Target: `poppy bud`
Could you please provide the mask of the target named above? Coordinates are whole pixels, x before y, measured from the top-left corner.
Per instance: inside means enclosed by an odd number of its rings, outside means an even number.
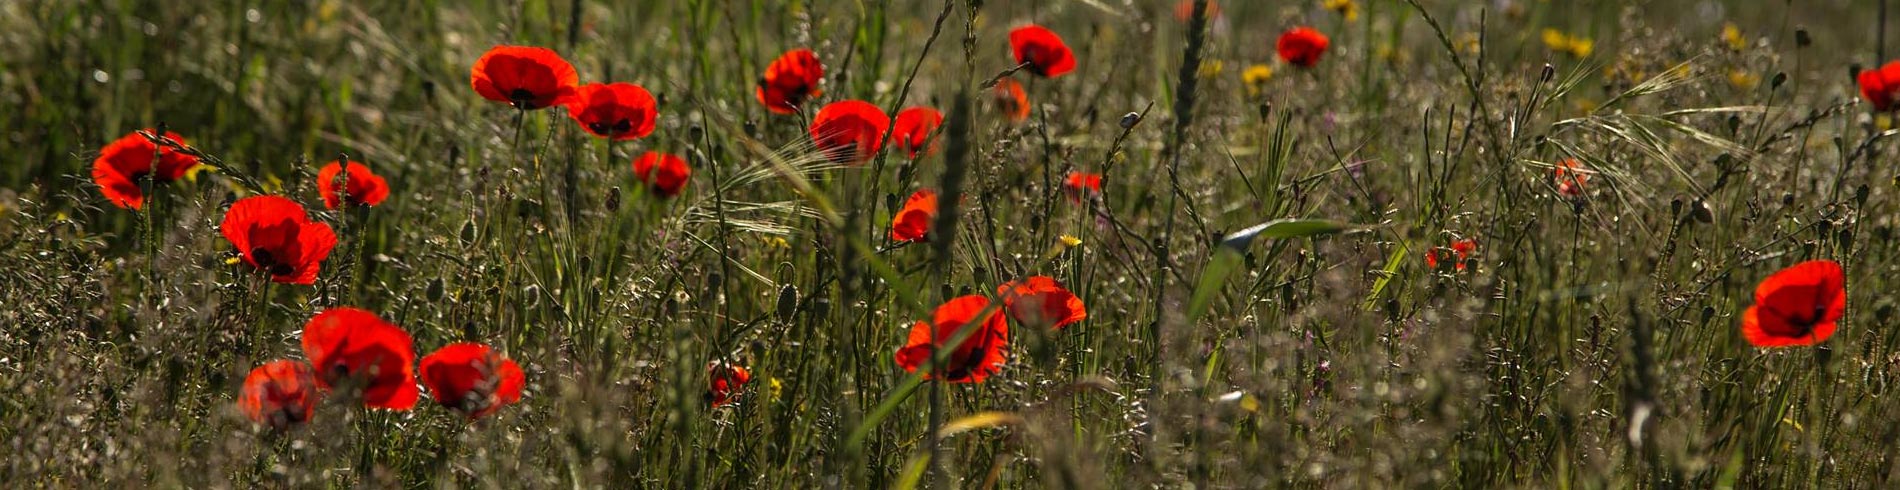
[[[1706,224],[1712,223],[1713,219],[1712,212],[1705,201],[1697,200],[1692,204],[1691,211],[1691,216],[1697,221]]]
[[[1712,320],[1716,313],[1715,307],[1705,305],[1701,312],[1701,323],[1706,324]]]
[[[606,209],[611,213],[617,211],[621,203],[621,190],[619,186],[614,186],[610,188],[606,198],[605,205]]]
[[[1120,127],[1124,129],[1131,129],[1141,122],[1142,118],[1141,114],[1134,112],[1129,112],[1122,117],[1119,123]]]
[[[756,137],[758,128],[757,121],[749,119],[743,123],[742,127],[745,134],[752,137]]]
[[[1834,223],[1829,220],[1821,220],[1815,223],[1815,227],[1818,235],[1825,236],[1832,232]]]
[[[789,322],[794,314],[798,299],[798,294],[794,285],[786,284],[781,289],[778,295],[775,313],[781,321]]]
[[[1778,88],[1786,82],[1788,78],[1786,72],[1777,72],[1771,81],[1771,89]]]
[[[1877,324],[1887,324],[1891,319],[1895,309],[1893,303],[1884,303],[1877,307],[1874,313]]]
[[[1552,80],[1554,76],[1554,68],[1550,63],[1545,63],[1542,68],[1541,79],[1542,82],[1548,82]]]
[[[1782,205],[1787,206],[1791,206],[1794,202],[1794,195],[1791,193],[1784,193],[1781,198]]]
[[[432,303],[441,301],[445,294],[445,286],[444,281],[440,278],[433,278],[428,284],[426,291],[426,297]]]
[[[1671,214],[1679,216],[1683,213],[1682,212],[1683,203],[1681,199],[1675,199],[1671,201]]]
[[[1739,116],[1731,115],[1727,119],[1727,126],[1730,134],[1736,134],[1742,121]]]
[[[1267,120],[1271,113],[1273,108],[1271,104],[1267,103],[1262,103],[1257,106],[1257,110],[1260,116],[1263,121]]]
[[[1856,187],[1854,197],[1857,207],[1864,207],[1869,195],[1870,190],[1868,185],[1862,184]]]
[[[1853,228],[1843,227],[1837,234],[1837,241],[1839,241],[1843,248],[1851,248],[1853,244],[1854,236]]]
[[[472,246],[477,236],[477,229],[474,221],[471,219],[466,221],[460,232],[460,239],[464,247]]]
[[[1797,47],[1806,47],[1812,44],[1812,40],[1810,34],[1805,28],[1798,28],[1795,33],[1795,38]]]

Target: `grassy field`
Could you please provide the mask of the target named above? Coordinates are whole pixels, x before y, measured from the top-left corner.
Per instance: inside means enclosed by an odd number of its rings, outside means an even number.
[[[1894,325],[1895,125],[1857,86],[1856,73],[1888,62],[1882,1],[1628,0],[1229,0],[1202,9],[1168,0],[206,1],[0,0],[0,480],[25,487],[962,488],[1892,488],[1900,485],[1900,331]],[[412,410],[369,409],[348,382],[325,393],[308,421],[275,429],[238,409],[248,372],[272,360],[308,361],[306,322],[345,305],[371,312],[412,336],[416,358],[458,341],[490,344],[526,374],[522,399],[473,421],[424,395]],[[1052,277],[1086,305],[1087,319],[1057,330],[1009,319],[1001,369],[972,384],[919,376],[962,358],[945,351],[914,374],[897,363],[914,324],[957,296],[984,295],[1034,275]],[[470,82],[477,59],[497,44],[548,47],[576,67],[580,83],[638,83],[657,100],[657,128],[647,137],[616,142],[591,135],[560,106],[526,112],[480,96]],[[273,283],[219,229],[234,201],[262,194],[296,200],[339,238],[312,285]],[[1741,328],[1764,277],[1815,258],[1844,268],[1846,309],[1833,336],[1810,346],[1756,348]],[[829,160],[808,131],[818,107],[845,100],[942,110],[936,152],[913,157],[890,146],[862,163]],[[162,126],[211,168],[151,188],[137,211],[108,200],[91,170],[109,142]],[[809,47],[825,67],[820,94],[792,114],[770,112],[754,92],[774,58]],[[319,169],[342,158],[364,163],[388,181],[387,201],[329,211],[316,187]],[[1050,28],[1074,51],[1075,71],[1049,78],[1016,67],[1009,32],[1030,22]],[[693,170],[682,192],[669,198],[637,179],[631,163],[649,150],[679,155]],[[923,188],[940,193],[926,242],[890,239],[908,196]],[[1275,43],[1294,26],[1310,26],[1331,40],[1311,68],[1282,60]],[[1100,191],[1073,192],[1063,185],[1072,172],[1100,173]],[[750,375],[715,398],[713,377],[731,365]],[[991,86],[1021,85],[1028,117]]]

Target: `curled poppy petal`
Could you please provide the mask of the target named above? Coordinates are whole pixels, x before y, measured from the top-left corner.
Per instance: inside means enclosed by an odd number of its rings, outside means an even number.
[[[579,86],[575,96],[568,99],[566,105],[570,117],[589,133],[616,141],[642,138],[651,134],[655,129],[657,120],[657,104],[653,96],[641,86],[629,83],[618,82],[610,84],[596,83]]]
[[[368,407],[398,410],[407,410],[413,407],[421,394],[415,383],[413,341],[406,332],[366,310],[348,307],[336,307],[319,312],[304,325],[301,343],[307,357],[316,371],[318,385],[326,389],[334,389],[340,386],[360,387],[363,401]]]
[[[749,371],[745,367],[721,361],[708,364],[709,385],[706,398],[711,406],[715,408],[731,403],[750,381],[752,377]]]
[[[1009,41],[1018,64],[1027,64],[1025,70],[1045,78],[1055,78],[1075,69],[1076,61],[1070,49],[1053,31],[1038,25],[1031,24],[1016,28],[1009,33]]]
[[[1100,174],[1084,172],[1072,172],[1066,177],[1064,187],[1071,200],[1079,202],[1084,197],[1100,194],[1102,178]]]
[[[990,308],[989,298],[979,295],[967,295],[946,302],[935,310],[931,321],[915,323],[911,329],[905,346],[898,350],[894,357],[897,364],[908,372],[914,372],[928,365],[935,352],[961,336],[963,340],[958,342],[940,366],[925,375],[926,379],[940,378],[952,383],[978,383],[999,372],[1006,361],[1005,348],[1008,342],[1008,327],[1001,314]]]
[[[868,160],[879,151],[886,131],[891,125],[891,120],[882,110],[867,102],[856,100],[846,100],[827,105],[819,110],[810,127],[810,133],[817,149],[834,162],[861,163]]]
[[[157,158],[157,173],[153,180],[160,183],[173,181],[182,178],[200,163],[197,157],[180,152],[169,146],[161,148],[135,130],[110,143],[102,148],[92,167],[92,177],[104,197],[114,205],[123,208],[137,210],[142,208],[144,196],[138,180],[152,172],[155,158]],[[177,142],[181,145],[186,144],[182,137],[172,132],[166,132],[163,137]]]
[[[1451,267],[1458,271],[1463,271],[1467,269],[1466,263],[1471,255],[1475,251],[1476,243],[1474,239],[1464,239],[1452,242],[1449,246],[1432,248],[1427,250],[1425,260],[1428,268],[1435,269],[1439,267],[1441,253],[1447,254],[1447,258],[1456,258]]]
[[[933,190],[925,189],[914,192],[894,217],[891,229],[891,239],[896,242],[908,242],[927,241],[927,233],[938,212],[937,194]]]
[[[360,162],[346,161],[341,164],[333,162],[320,169],[317,180],[317,187],[324,200],[326,209],[336,209],[341,201],[360,206],[377,206],[388,197],[390,191],[384,178],[373,173],[367,165]],[[339,192],[337,186],[339,173],[347,174],[343,179],[345,192]]]
[[[1280,58],[1288,63],[1304,68],[1309,68],[1315,66],[1329,45],[1329,39],[1318,31],[1306,26],[1300,26],[1283,33],[1276,43],[1276,50]]]
[[[663,197],[673,197],[678,195],[690,179],[691,169],[683,159],[675,155],[657,152],[647,152],[633,162],[633,169],[637,178],[648,184],[653,191]]]
[[[315,283],[322,262],[330,253],[337,241],[334,231],[326,223],[310,221],[303,207],[292,200],[278,196],[254,196],[237,200],[226,213],[220,228],[223,236],[235,246],[245,263],[269,274],[274,282],[307,285]]]
[[[246,377],[238,401],[239,409],[254,422],[280,431],[310,421],[319,395],[313,369],[302,361],[278,360],[254,368]]]
[[[1045,276],[1033,276],[1021,281],[1013,281],[999,287],[999,297],[1003,299],[1010,318],[1018,322],[1019,327],[1057,329],[1086,319],[1087,311],[1082,301],[1052,278]]]
[[[769,65],[760,79],[755,92],[759,102],[772,112],[782,114],[796,114],[808,100],[818,97],[822,92],[819,87],[824,75],[824,67],[811,49],[799,48],[784,53]]]
[[[1031,114],[1031,108],[1026,93],[1021,84],[1012,78],[1002,78],[991,90],[991,98],[994,105],[1014,123],[1020,123],[1027,120]]]
[[[1813,345],[1826,340],[1833,334],[1844,311],[1846,300],[1843,271],[1839,264],[1830,260],[1812,260],[1782,269],[1762,281],[1755,290],[1755,304],[1744,312],[1742,330],[1746,340],[1757,347],[1776,347]]]
[[[545,48],[520,46],[496,46],[485,53],[477,60],[471,70],[471,84],[478,94],[489,100],[507,103],[524,110],[536,110],[560,103],[576,94],[578,75],[573,66],[553,51]]]
[[[516,362],[501,355],[486,345],[475,343],[456,343],[445,346],[422,358],[419,371],[420,379],[438,404],[474,419],[490,415],[507,405],[519,403],[525,384],[525,376]]]
[[[933,136],[944,120],[942,113],[930,107],[913,107],[899,112],[896,119],[892,138],[900,149],[907,151],[911,159],[918,158],[920,151],[925,154],[934,153],[936,145]]]

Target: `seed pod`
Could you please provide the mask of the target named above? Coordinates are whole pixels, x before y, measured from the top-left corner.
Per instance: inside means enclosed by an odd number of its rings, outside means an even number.
[[[438,277],[430,280],[426,290],[426,298],[432,303],[441,301],[445,295],[445,285],[444,280]]]
[[[1799,48],[1804,48],[1810,46],[1812,42],[1809,32],[1804,28],[1798,28],[1795,33],[1796,46]]]
[[[1692,204],[1691,211],[1691,216],[1697,221],[1704,224],[1712,223],[1713,219],[1712,212],[1705,201],[1697,200]]]
[[[465,248],[473,245],[477,237],[477,228],[473,218],[465,222],[460,232],[460,240]]]
[[[620,186],[614,186],[609,189],[605,204],[606,210],[611,213],[617,212],[621,204],[622,193]]]
[[[790,322],[795,310],[798,300],[798,294],[794,285],[786,284],[781,289],[778,295],[775,312],[780,321]]]
[[[1134,112],[1129,112],[1122,117],[1119,124],[1122,129],[1131,129],[1141,122],[1142,118],[1141,114]]]
[[[1542,82],[1548,82],[1552,80],[1554,76],[1554,68],[1550,63],[1545,63],[1542,68],[1541,79]]]

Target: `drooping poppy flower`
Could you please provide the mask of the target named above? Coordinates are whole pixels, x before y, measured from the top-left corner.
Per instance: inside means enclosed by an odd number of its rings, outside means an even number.
[[[899,112],[896,119],[892,138],[900,149],[907,151],[911,159],[918,158],[920,151],[927,155],[934,152],[937,146],[933,135],[945,120],[941,112],[929,107],[912,107]]]
[[[769,65],[760,79],[756,91],[757,100],[772,112],[782,114],[796,114],[807,101],[823,94],[819,87],[824,75],[824,67],[811,49],[799,48],[784,53]]]
[[[1283,33],[1276,43],[1276,50],[1280,58],[1288,63],[1305,68],[1309,68],[1315,66],[1329,45],[1329,39],[1318,31],[1306,26],[1300,26]]]
[[[643,182],[647,183],[654,193],[664,197],[673,197],[678,195],[689,181],[691,169],[681,157],[671,154],[656,152],[647,152],[633,162],[633,169],[636,177]]]
[[[891,239],[896,242],[910,242],[927,241],[927,234],[938,213],[937,195],[935,191],[924,189],[915,192],[910,196],[894,218],[891,229]]]
[[[306,363],[300,361],[278,360],[254,368],[247,376],[238,399],[239,408],[253,422],[279,430],[284,430],[310,420],[319,395],[313,369]]]
[[[1471,254],[1475,251],[1476,243],[1474,239],[1464,239],[1452,242],[1448,247],[1435,247],[1426,251],[1426,260],[1427,268],[1438,269],[1440,260],[1440,253],[1448,253],[1447,259],[1451,259],[1455,256],[1453,264],[1454,270],[1463,271],[1467,269],[1467,261]],[[1440,252],[1447,249],[1449,252]]]
[[[623,82],[607,84],[595,83],[579,86],[574,97],[567,99],[566,106],[570,117],[589,133],[616,141],[643,138],[652,133],[656,126],[657,116],[657,104],[653,96],[641,86]]]
[[[1026,93],[1021,84],[1012,78],[1002,78],[991,90],[991,97],[994,104],[1000,111],[1007,115],[1013,124],[1025,121],[1030,117],[1031,109]]]
[[[1176,19],[1183,22],[1187,22],[1191,20],[1194,14],[1195,0],[1181,0],[1176,3],[1173,13]],[[1221,16],[1222,10],[1218,4],[1211,0],[1207,4],[1205,14],[1206,18],[1211,19],[1215,19]]]
[[[1009,317],[1017,322],[1020,327],[1056,329],[1081,321],[1087,317],[1086,309],[1082,301],[1052,278],[1045,276],[1033,276],[1021,281],[1013,281],[999,287],[999,297],[1003,299]]]
[[[1857,76],[1858,83],[1861,93],[1874,107],[1878,111],[1888,111],[1894,107],[1896,99],[1900,99],[1900,61],[1894,61],[1878,68],[1862,70]]]
[[[305,324],[302,334],[302,347],[316,372],[318,385],[326,389],[333,389],[341,385],[360,386],[365,405],[374,408],[408,410],[414,406],[420,394],[415,382],[413,341],[406,332],[366,310],[348,307],[336,307],[319,313]]]
[[[545,48],[520,46],[496,46],[485,53],[476,61],[471,70],[471,85],[482,97],[494,101],[508,103],[517,108],[525,110],[535,110],[558,104],[575,95],[579,79],[573,66],[553,51]]]
[[[746,368],[726,362],[715,362],[708,365],[709,387],[705,397],[712,407],[716,408],[731,403],[751,379],[751,375]]]
[[[1009,38],[1016,60],[1020,64],[1027,64],[1025,69],[1031,73],[1046,78],[1054,78],[1072,71],[1075,67],[1076,61],[1071,51],[1055,33],[1039,25],[1029,24],[1010,31]]]
[[[341,164],[332,162],[321,169],[318,175],[317,185],[327,209],[336,209],[339,205],[339,198],[343,198],[341,202],[362,206],[377,206],[389,196],[389,188],[384,178],[374,174],[364,163],[353,161],[346,161]],[[338,173],[346,173],[344,189],[348,192],[340,192],[337,187]]]
[[[336,245],[337,237],[327,223],[311,221],[300,204],[281,196],[254,196],[237,200],[226,213],[220,227],[223,236],[235,246],[245,263],[270,274],[273,282],[303,285],[313,284],[317,278],[321,263]]]
[[[184,177],[199,164],[198,157],[182,153],[171,147],[160,148],[138,132],[134,131],[110,143],[102,148],[92,167],[92,177],[104,197],[115,206],[128,209],[138,210],[142,208],[144,197],[139,180],[153,170],[153,158],[158,158],[157,171],[153,180],[157,182],[170,182]],[[184,145],[185,141],[178,134],[168,131],[162,136]]]
[[[1071,200],[1079,202],[1083,197],[1100,194],[1102,177],[1099,173],[1079,172],[1072,172],[1066,177],[1064,188]]]
[[[1554,165],[1553,178],[1558,194],[1568,197],[1578,197],[1584,195],[1591,172],[1584,169],[1578,160],[1566,158]]]
[[[1757,347],[1779,347],[1813,345],[1826,340],[1833,334],[1844,311],[1846,300],[1843,271],[1839,264],[1830,260],[1811,260],[1780,270],[1762,281],[1755,290],[1755,304],[1747,309],[1743,314],[1742,332],[1748,342]]]
[[[429,390],[432,398],[439,404],[471,419],[476,419],[492,414],[507,405],[516,403],[521,399],[525,381],[524,374],[516,362],[504,357],[484,344],[464,342],[447,345],[422,358],[419,371],[420,380]]]
[[[950,300],[936,309],[931,320],[914,323],[905,345],[895,353],[896,363],[910,373],[929,364],[934,352],[960,337],[964,338],[932,373],[925,373],[926,380],[940,376],[950,383],[979,383],[1000,371],[1005,359],[1004,349],[1008,342],[1008,327],[1002,315],[990,307],[989,299],[980,295],[967,295]]]
[[[856,100],[846,100],[833,103],[821,108],[811,124],[809,131],[818,149],[832,161],[850,163],[861,163],[868,160],[879,151],[886,131],[891,127],[891,120],[881,109],[867,102]]]

